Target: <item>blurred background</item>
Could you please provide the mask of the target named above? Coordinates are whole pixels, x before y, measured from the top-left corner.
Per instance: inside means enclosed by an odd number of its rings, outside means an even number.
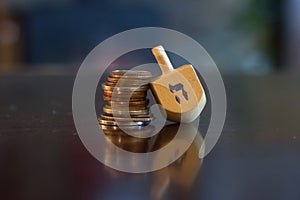
[[[147,26],[158,26],[173,29],[185,33],[199,42],[207,50],[223,73],[265,74],[277,71],[300,71],[300,33],[300,1],[294,0],[221,0],[210,1],[200,0],[166,0],[157,2],[146,0],[142,2],[138,0],[104,0],[100,1],[92,0],[0,0],[0,74],[7,73],[37,72],[49,74],[56,74],[75,73],[83,59],[95,46],[108,37],[128,29]]]

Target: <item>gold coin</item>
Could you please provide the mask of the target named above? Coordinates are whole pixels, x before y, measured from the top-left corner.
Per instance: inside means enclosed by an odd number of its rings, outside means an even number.
[[[104,96],[108,97],[107,98],[103,100],[109,99],[108,100],[115,102],[118,102],[123,101],[121,102],[132,101],[145,101],[147,99],[146,96],[138,95],[132,96],[116,95],[108,95],[104,94]]]
[[[116,106],[112,106],[114,107],[107,105],[103,106],[108,109],[111,109],[123,111],[129,110],[130,111],[146,110],[148,110],[148,107],[132,106],[133,107],[121,106],[122,107],[118,106],[120,107]]]
[[[103,95],[107,97],[107,98],[103,100],[109,99],[108,100],[115,102],[120,102],[120,101],[124,102],[129,101],[129,102],[132,101],[145,101],[147,99],[146,96],[140,95],[129,96],[119,95],[112,95],[114,96],[105,94]]]
[[[122,132],[126,135],[128,136],[129,135],[125,133],[121,130],[124,129],[126,131],[136,131],[147,130],[144,128],[148,126],[134,126],[122,127],[122,129],[118,126],[117,125],[113,125],[109,126],[110,125],[105,125],[99,124],[99,125],[103,131],[109,132],[111,133],[115,133]]]
[[[129,102],[145,101],[146,101],[146,97],[137,97],[139,98],[135,97],[126,98],[122,97],[124,98],[120,97],[116,97],[112,99],[112,96],[103,95],[103,99],[106,101],[121,102],[123,102],[129,100]]]
[[[137,106],[129,107],[123,106],[119,107],[115,106],[113,107],[109,105],[105,105],[104,107],[108,109],[112,109],[124,111],[125,110],[134,110],[132,111],[139,110],[145,110],[147,109],[148,111],[148,107],[135,107]]]
[[[132,116],[137,115],[148,115],[149,113],[149,109],[141,110],[113,110],[110,108],[106,106],[103,107],[103,112],[109,114],[119,116],[127,116],[128,114]]]
[[[112,77],[108,77],[106,81],[110,83],[111,84],[115,84],[119,83],[119,84],[132,86],[135,85],[143,85],[148,84],[151,80],[152,79],[146,78],[136,78],[132,77],[130,78],[122,77],[118,78]]]
[[[120,78],[108,77],[107,80],[107,82],[116,83],[118,82]]]
[[[125,97],[126,95],[126,97],[130,96],[128,97],[133,96],[146,96],[147,94],[147,92],[143,91],[136,91],[132,92],[122,91],[116,91],[104,90],[104,94],[107,95],[108,95],[112,96],[113,94],[116,95],[121,95]]]
[[[124,92],[144,92],[149,89],[149,88],[148,84],[147,86],[133,87],[119,87],[121,86],[116,87],[114,86],[110,86],[106,84],[102,84],[102,89],[106,91]]]
[[[117,82],[112,82],[108,81],[104,84],[114,87],[114,86],[121,87],[145,87],[149,88],[149,82],[143,81],[144,82],[140,82],[129,80],[121,80]]]
[[[122,129],[118,126],[113,126],[103,125],[99,124],[100,127],[106,135],[109,135],[116,136],[120,135],[128,137],[133,137],[124,132],[125,131],[130,131],[131,134],[136,135],[151,135],[155,129],[154,128],[154,127],[150,125],[146,126],[128,126],[124,127],[123,125]]]
[[[103,125],[99,124],[100,128],[103,130],[104,134],[114,136],[128,136],[128,134],[127,134],[123,131],[117,126],[113,126]]]
[[[145,110],[149,108],[146,106],[113,106],[107,105],[107,108],[118,110],[125,111],[123,110],[127,111],[126,110],[134,111],[141,110]]]

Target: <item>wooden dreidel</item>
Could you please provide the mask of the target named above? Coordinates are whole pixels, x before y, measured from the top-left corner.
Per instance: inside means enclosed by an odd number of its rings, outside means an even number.
[[[175,69],[173,67],[163,47],[161,46],[157,46],[152,49],[152,52],[156,59],[162,71],[162,75],[157,79],[150,84],[153,93],[157,102],[165,109],[167,116],[166,116],[168,120],[176,122],[182,122],[186,123],[191,122],[199,116],[203,109],[206,103],[206,98],[204,90],[194,70],[192,65],[188,64]]]

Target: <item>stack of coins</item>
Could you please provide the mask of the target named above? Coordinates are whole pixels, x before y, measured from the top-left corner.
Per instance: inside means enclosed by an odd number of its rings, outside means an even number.
[[[147,91],[149,88],[149,83],[152,77],[151,73],[147,71],[133,70],[116,70],[112,71],[104,84],[102,84],[103,94],[104,92],[103,98],[107,103],[103,108],[103,113],[99,119],[99,123],[101,127],[105,133],[111,133],[120,130],[120,127],[135,131],[140,127],[144,126],[150,123],[152,119],[150,115],[148,106],[149,100],[147,97]]]

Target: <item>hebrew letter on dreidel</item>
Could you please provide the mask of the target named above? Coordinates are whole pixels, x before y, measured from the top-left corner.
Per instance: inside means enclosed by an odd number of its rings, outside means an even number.
[[[188,95],[186,91],[185,92],[184,87],[182,83],[179,83],[175,85],[174,86],[170,84],[169,83],[169,88],[172,93],[176,92],[174,91],[178,91],[181,90],[182,92],[183,97],[184,95],[185,100],[189,101],[188,100]],[[180,104],[180,98],[176,95],[175,97],[176,101]]]

